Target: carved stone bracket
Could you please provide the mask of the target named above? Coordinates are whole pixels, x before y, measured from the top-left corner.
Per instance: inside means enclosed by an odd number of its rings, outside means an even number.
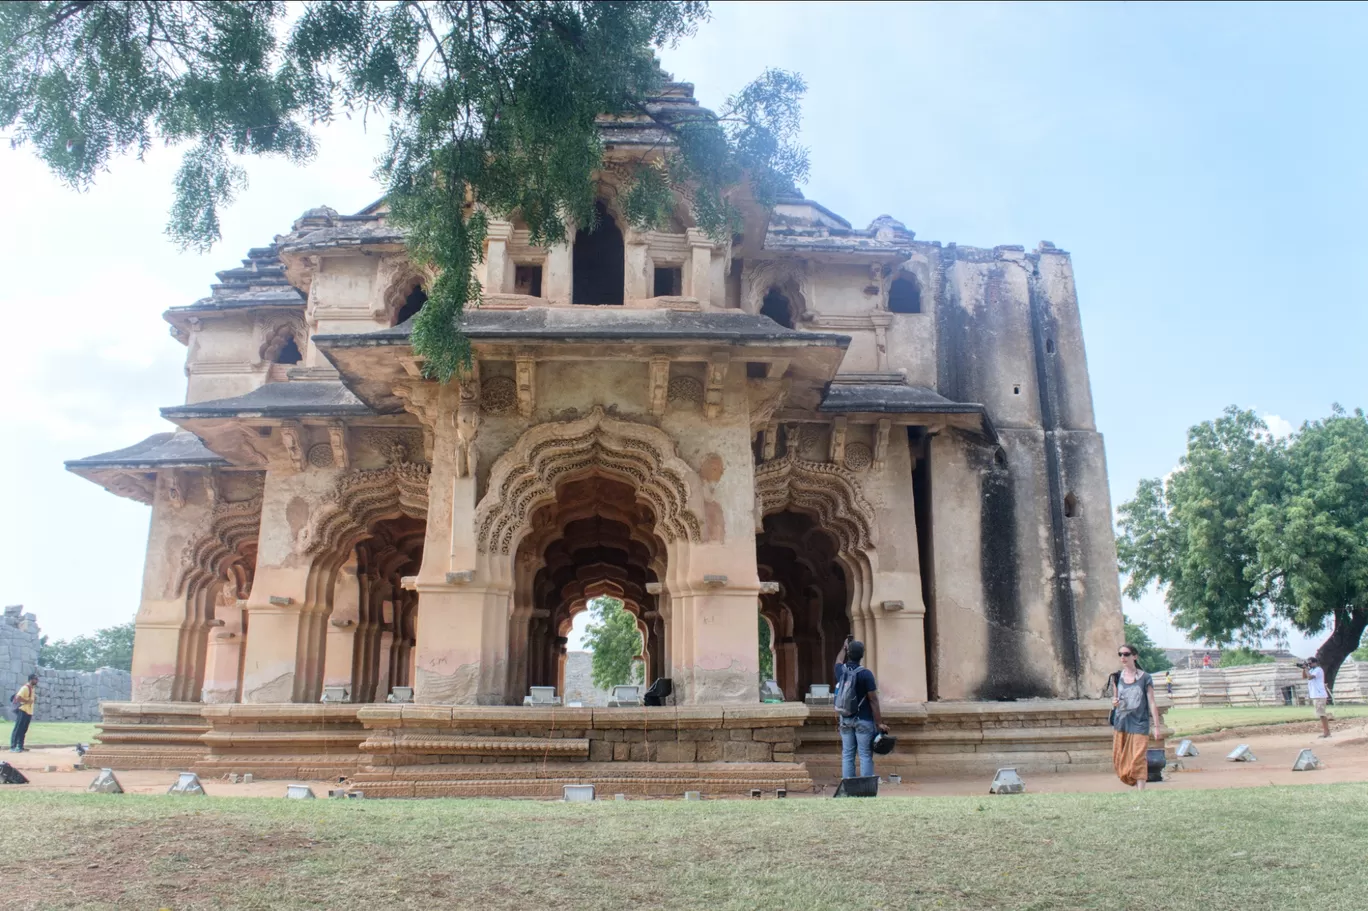
[[[435,382],[419,382],[411,384],[403,383],[392,386],[395,395],[403,402],[405,409],[416,416],[423,425],[424,441],[424,448],[427,458],[431,459],[434,446],[436,424],[439,418],[439,400],[441,388]],[[478,395],[475,406],[478,410]]]
[[[650,360],[650,409],[652,414],[658,417],[664,415],[668,399],[670,376],[670,360],[665,357],[657,357]]]
[[[305,463],[305,454],[303,446],[303,431],[298,421],[282,421],[280,428],[280,435],[282,443],[291,462],[296,471],[302,471]]]
[[[710,419],[719,418],[723,409],[723,393],[729,367],[729,362],[725,360],[715,360],[709,362],[707,369],[707,384],[705,392],[705,416]]]
[[[519,415],[525,418],[532,418],[535,408],[535,376],[536,362],[534,357],[529,354],[521,354],[516,357],[515,366]]]
[[[845,461],[845,452],[847,429],[847,418],[843,417],[834,418],[830,444],[829,461],[838,466]]]
[[[329,440],[332,452],[334,465],[344,470],[349,469],[349,460],[346,442],[346,435],[345,426],[340,422],[335,422],[328,427]]]
[[[891,426],[891,419],[883,418],[878,421],[877,425],[873,467],[877,471],[882,471],[885,466]]]
[[[777,422],[769,422],[763,432],[764,434],[762,452],[762,457],[763,461],[771,461],[775,456],[778,434],[778,426]]]
[[[457,477],[475,477],[477,469],[477,452],[475,443],[480,423],[480,404],[481,394],[478,361],[472,363],[470,371],[460,378],[459,401],[456,414],[456,425],[455,470]]]

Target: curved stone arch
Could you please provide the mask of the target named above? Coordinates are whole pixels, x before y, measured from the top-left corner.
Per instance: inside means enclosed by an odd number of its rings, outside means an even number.
[[[258,537],[260,527],[263,498],[259,495],[249,500],[219,503],[213,509],[206,529],[187,543],[181,554],[181,569],[175,588],[176,595],[194,596],[201,590],[222,580],[229,566],[241,557],[241,548]]]
[[[300,548],[305,554],[315,555],[344,550],[351,539],[364,534],[366,529],[383,518],[400,515],[421,519],[427,518],[429,470],[427,464],[404,461],[395,463],[381,469],[351,472],[340,478],[335,487],[312,517],[301,537]]]
[[[666,542],[681,541],[699,542],[702,537],[702,524],[694,507],[700,498],[697,474],[676,454],[673,441],[666,433],[654,427],[623,421],[607,415],[599,406],[586,417],[569,421],[541,424],[527,430],[512,448],[497,459],[491,473],[488,489],[474,516],[479,552],[506,555],[513,553],[520,537],[526,533],[530,517],[540,505],[554,501],[556,488],[566,481],[597,472],[626,481],[654,512],[656,533]]]
[[[372,316],[383,319],[387,325],[392,325],[396,316],[403,307],[408,296],[417,286],[426,292],[434,279],[433,273],[414,265],[406,254],[387,258],[382,261],[377,272],[377,287],[381,289],[378,298],[373,305]]]
[[[842,554],[863,554],[873,549],[874,510],[863,495],[858,481],[848,470],[829,463],[811,462],[790,456],[764,463],[756,469],[754,480],[759,518],[791,508],[816,516],[823,528],[835,537]]]
[[[286,341],[293,341],[301,355],[308,350],[308,334],[305,321],[302,313],[290,312],[282,314],[266,314],[258,319],[256,330],[259,342],[258,349],[258,364],[267,364],[274,363]]]
[[[815,289],[805,262],[782,259],[748,260],[743,277],[740,305],[744,312],[755,315],[760,313],[765,297],[772,288],[777,288],[787,296],[797,315],[806,312],[811,312],[815,303]]]

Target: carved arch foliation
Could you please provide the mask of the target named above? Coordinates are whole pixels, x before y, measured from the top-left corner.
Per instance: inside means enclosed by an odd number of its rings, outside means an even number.
[[[316,555],[338,550],[348,544],[348,539],[363,533],[378,520],[399,515],[425,520],[427,514],[429,490],[429,467],[423,463],[400,461],[381,469],[351,472],[339,479],[336,486],[313,516],[301,538],[300,548],[305,554]]]
[[[815,515],[823,527],[835,536],[843,552],[853,554],[872,550],[874,511],[862,494],[858,480],[847,470],[829,463],[811,462],[790,456],[764,463],[756,468],[755,483],[758,516],[757,521],[764,516],[792,508]]]
[[[702,524],[694,507],[698,495],[696,473],[676,455],[672,439],[659,429],[612,418],[596,407],[587,417],[571,421],[542,424],[528,430],[509,451],[500,456],[492,469],[488,490],[476,512],[477,545],[482,553],[510,554],[538,506],[555,500],[557,488],[563,483],[594,473],[620,478],[630,484],[654,513],[656,533],[665,541],[701,541]]]
[[[262,497],[258,495],[248,500],[218,503],[214,508],[205,531],[189,541],[182,552],[181,571],[176,583],[176,594],[196,595],[203,588],[224,578],[228,567],[243,554],[244,548],[253,545],[258,536],[261,521]]]

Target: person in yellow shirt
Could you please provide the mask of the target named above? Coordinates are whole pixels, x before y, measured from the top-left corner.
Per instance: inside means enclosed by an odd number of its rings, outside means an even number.
[[[15,722],[11,737],[10,751],[15,753],[26,751],[24,743],[27,731],[33,717],[38,679],[37,674],[31,674],[26,685],[20,688],[13,698]]]

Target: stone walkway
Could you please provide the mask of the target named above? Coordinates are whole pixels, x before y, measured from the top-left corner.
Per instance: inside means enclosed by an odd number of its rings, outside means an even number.
[[[1182,768],[1169,772],[1169,781],[1149,786],[1156,790],[1185,790],[1368,781],[1368,718],[1335,723],[1330,740],[1318,739],[1315,723],[1273,726],[1238,732],[1224,732],[1193,738],[1201,755],[1182,760]],[[72,770],[77,758],[74,748],[50,748],[0,756],[25,773],[33,787],[51,791],[83,792],[99,770]],[[1036,773],[1024,776],[1030,793],[1090,793],[1127,790],[1111,773]],[[972,778],[920,778],[881,786],[882,796],[972,796],[986,794],[991,775]],[[283,797],[288,782],[275,780],[232,784],[225,779],[202,779],[207,795],[217,797]],[[175,772],[130,770],[115,773],[127,793],[162,794],[178,779]],[[1323,766],[1312,772],[1291,772],[1291,767],[1300,750],[1310,747]],[[1259,761],[1251,763],[1227,762],[1225,756],[1239,744],[1248,744]],[[337,782],[307,781],[321,799]],[[819,785],[818,796],[831,794],[835,781]],[[44,772],[43,768],[56,765],[58,771]]]

